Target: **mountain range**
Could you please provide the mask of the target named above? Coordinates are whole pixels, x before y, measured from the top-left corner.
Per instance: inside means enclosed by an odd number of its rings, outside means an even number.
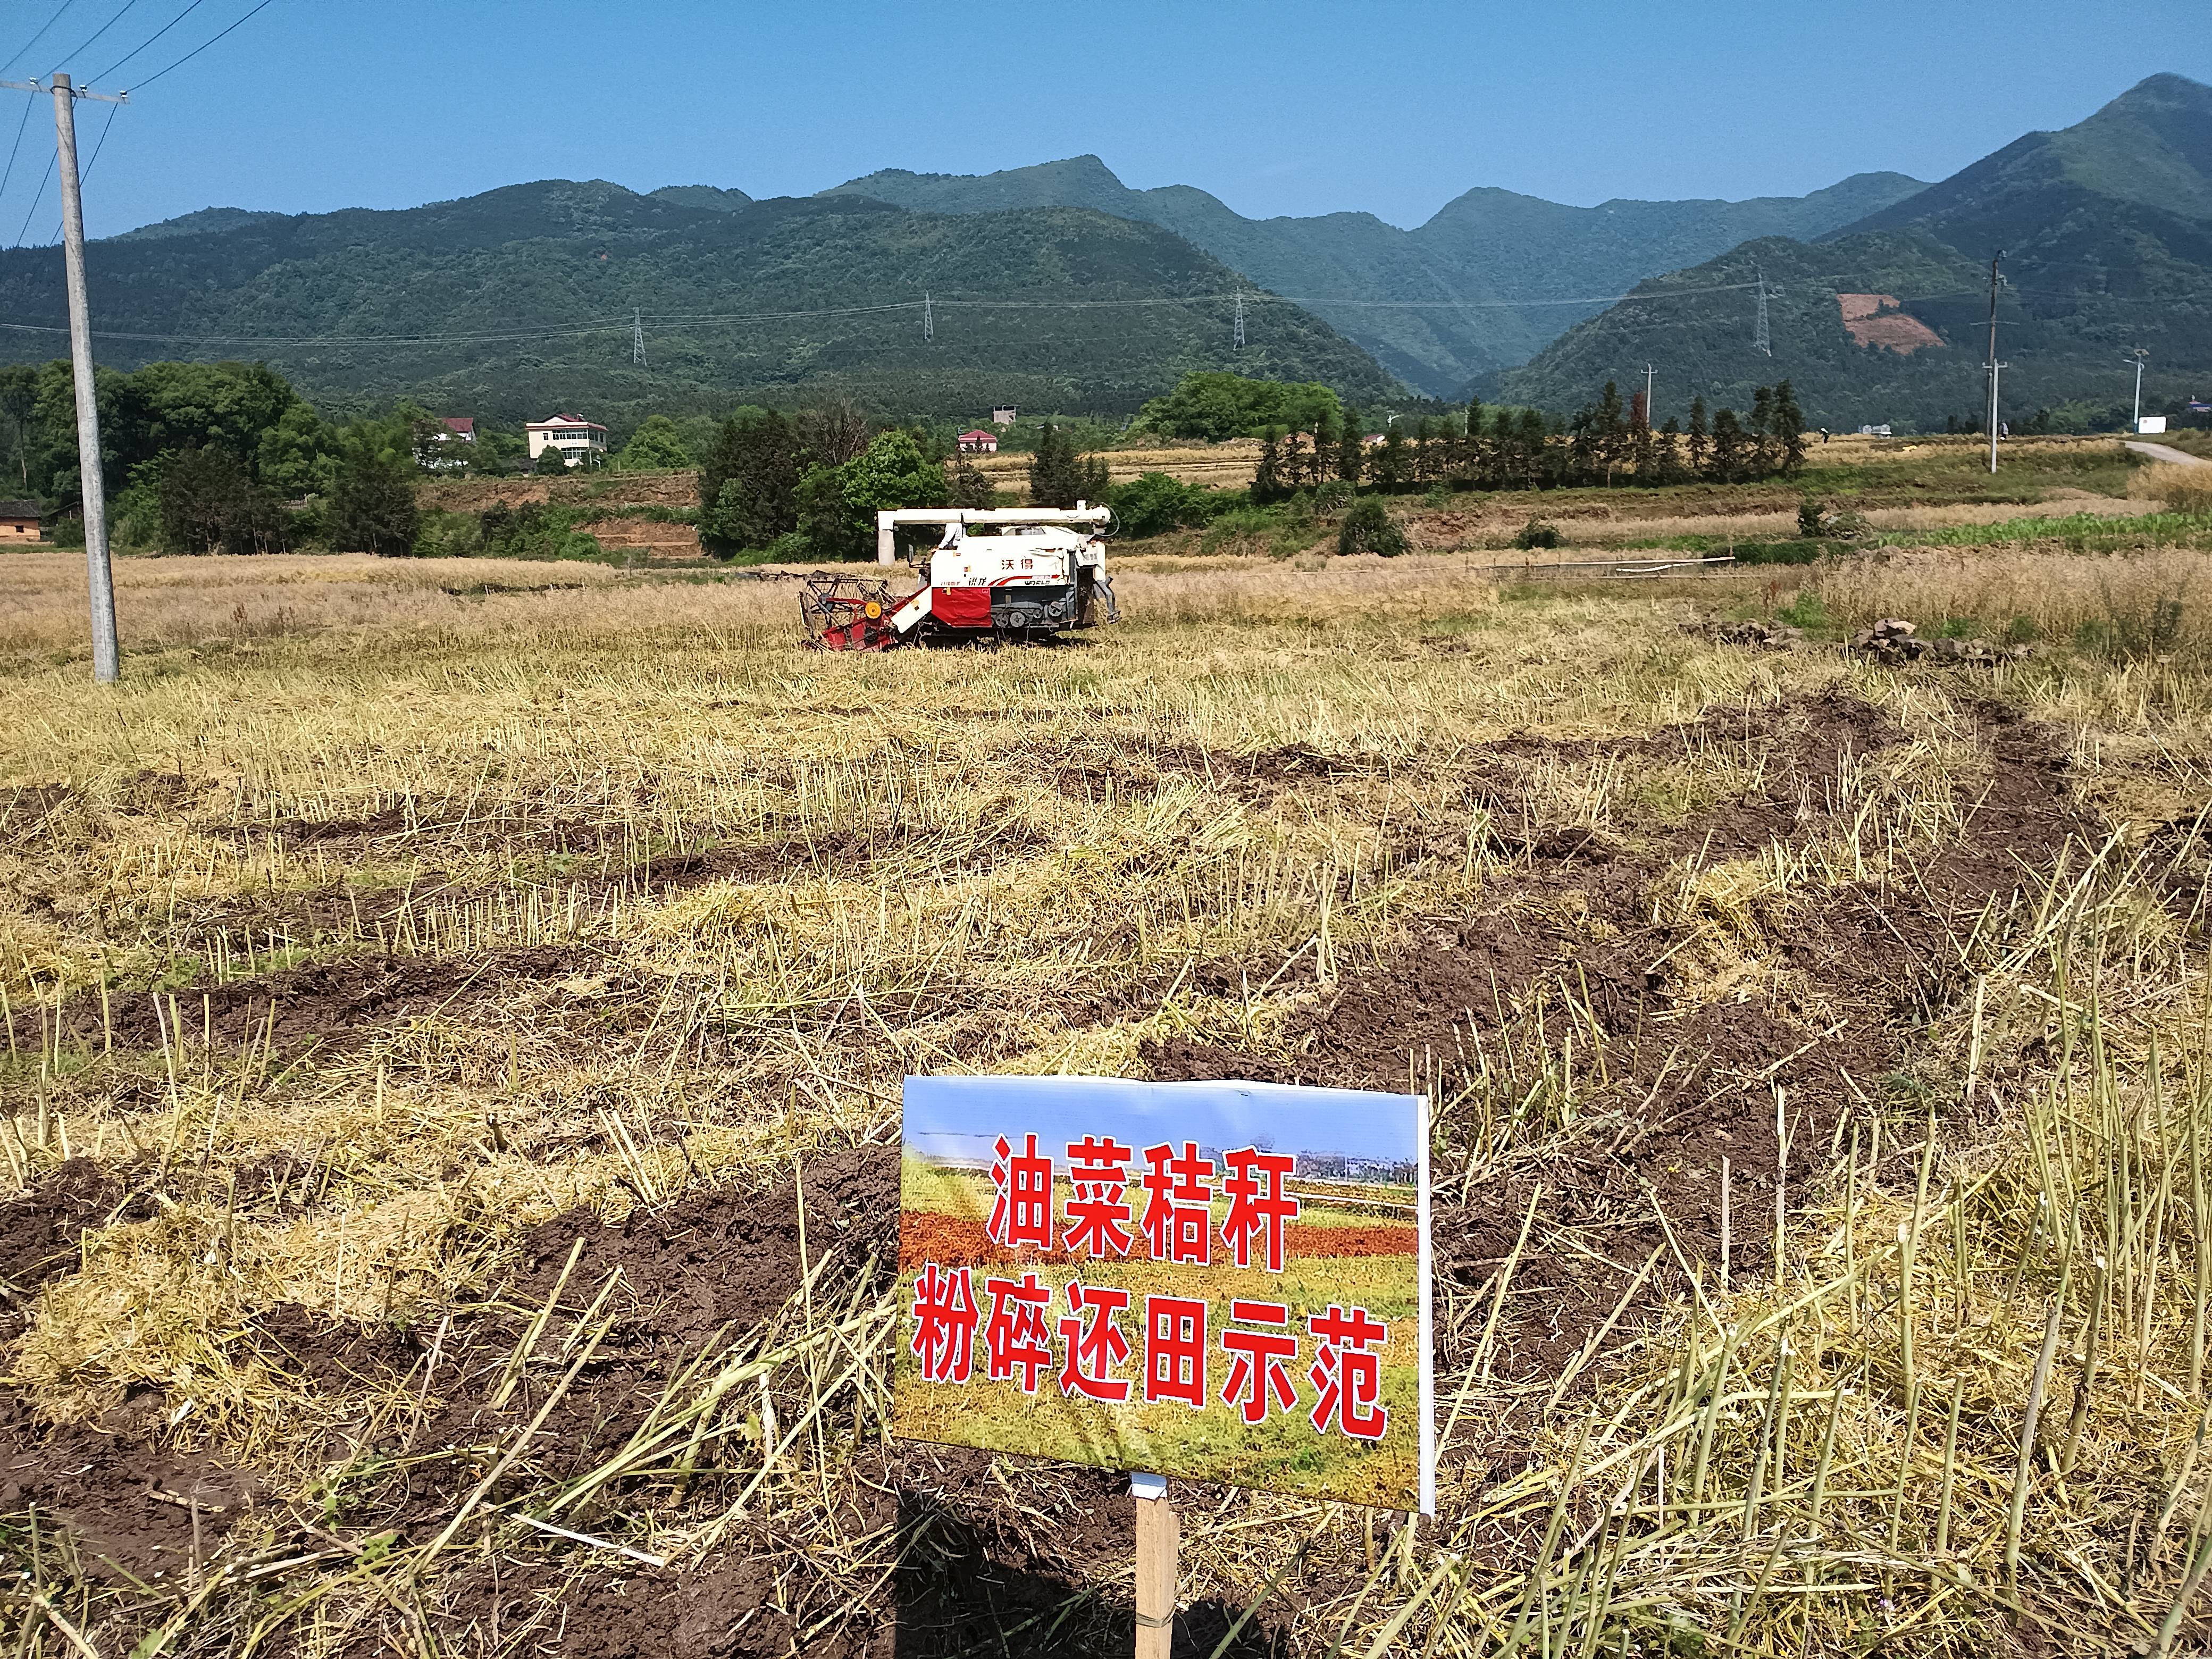
[[[824,193],[862,197],[935,213],[974,214],[1050,206],[1088,209],[1169,228],[1262,286],[1321,315],[1410,386],[1433,398],[1459,398],[1474,376],[1525,362],[1570,325],[1604,310],[1606,300],[1644,279],[1710,257],[1757,236],[1815,237],[1912,196],[1923,184],[1899,173],[1864,173],[1802,198],[1673,201],[1615,200],[1581,209],[1492,187],[1466,191],[1414,230],[1400,229],[1364,211],[1258,220],[1241,216],[1208,192],[1185,185],[1131,190],[1094,155],[977,176],[878,171]]]
[[[1396,384],[1369,356],[1310,313],[1282,307],[1263,337],[1233,352],[1230,295],[1244,279],[1182,238],[1156,226],[1081,209],[1040,207],[985,215],[922,214],[854,195],[754,201],[739,192],[690,185],[642,195],[605,182],[521,184],[425,208],[292,216],[210,209],[93,244],[87,268],[100,362],[122,369],[167,356],[265,360],[327,411],[349,413],[410,395],[435,410],[513,423],[560,410],[583,412],[620,429],[651,413],[721,412],[740,400],[842,394],[886,413],[972,419],[997,403],[1071,411],[1128,413],[1192,370],[1237,367],[1262,377],[1323,381],[1370,404],[1396,394]],[[0,355],[35,362],[64,349],[65,314],[58,249],[0,252]],[[633,362],[633,314],[646,330],[646,362]]]
[[[1657,368],[1656,413],[1680,412],[1692,393],[1742,408],[1753,386],[1788,375],[1809,419],[1829,426],[1888,422],[1928,428],[1951,416],[1980,418],[1989,339],[1990,261],[2002,252],[1996,301],[2002,416],[2016,424],[2034,410],[2104,414],[2132,398],[2132,353],[2148,353],[2147,409],[2212,385],[2212,88],[2175,75],[2148,77],[2072,128],[2027,135],[1942,181],[1814,239],[1761,239],[1639,285],[1632,298],[1571,329],[1528,362],[1480,385],[1489,393],[1559,409],[1590,401],[1606,380],[1639,386],[1646,362]],[[1767,301],[1771,355],[1754,347],[1760,276],[1778,286]]]
[[[2153,391],[2212,370],[2212,88],[2157,75],[2063,131],[2030,134],[1936,185],[1870,172],[1800,198],[1563,205],[1494,188],[1467,191],[1411,231],[1363,213],[1250,220],[1192,186],[1129,189],[1093,155],[974,177],[878,171],[810,198],[763,199],[703,183],[638,193],[601,181],[540,181],[413,209],[292,216],[216,206],[96,242],[88,259],[100,361],[118,368],[166,356],[262,358],[334,414],[410,396],[439,410],[506,422],[570,409],[622,428],[654,410],[681,414],[842,392],[884,413],[971,419],[990,406],[1125,414],[1194,368],[1325,382],[1367,407],[1405,395],[1502,398],[1565,411],[1656,365],[1660,408],[1747,402],[1751,387],[1788,376],[1814,422],[1935,424],[1978,407],[1991,253],[2004,249],[1998,324],[2009,410],[2111,404],[2129,351],[2149,352]],[[58,249],[0,252],[0,357],[56,356],[64,312]],[[1755,340],[1762,286],[1771,349]],[[645,362],[634,361],[632,317],[646,333]]]

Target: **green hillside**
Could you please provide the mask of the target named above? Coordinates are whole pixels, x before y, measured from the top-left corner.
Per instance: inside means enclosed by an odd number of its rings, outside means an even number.
[[[2146,407],[2153,410],[2212,386],[2212,89],[2175,76],[2148,79],[2072,129],[2029,135],[1905,201],[1881,209],[1817,241],[1763,240],[1642,286],[1634,299],[1574,328],[1525,367],[1500,376],[1492,389],[1503,397],[1565,410],[1590,400],[1608,377],[1628,386],[1650,362],[1659,368],[1661,417],[1698,393],[1714,404],[1741,402],[1752,386],[1790,376],[1810,420],[1838,428],[1881,422],[1929,430],[1982,407],[1986,341],[1988,259],[2004,249],[1999,331],[2004,417],[2016,424],[2036,410],[2076,406],[2107,411],[2132,396],[2124,353],[2147,349]],[[1921,324],[1933,338],[1908,352],[1856,341],[1845,325],[1841,294],[1893,296],[1898,336]],[[1781,290],[1770,302],[1772,357],[1752,350],[1755,295],[1725,285],[1753,281],[1756,263]]]
[[[1728,201],[1613,202],[1577,209],[1497,189],[1471,189],[1415,230],[1402,230],[1364,212],[1253,220],[1237,214],[1208,192],[1182,185],[1133,191],[1092,155],[981,176],[919,174],[894,168],[853,180],[826,194],[864,197],[931,213],[972,213],[1045,206],[1085,207],[1168,228],[1279,294],[1300,299],[1409,383],[1437,397],[1458,398],[1474,376],[1524,361],[1598,305],[1514,304],[1620,293],[1642,279],[1762,235],[1816,236],[1919,190],[1919,182],[1896,173],[1864,173],[1807,197]]]
[[[971,418],[995,403],[1106,413],[1130,412],[1194,369],[1235,367],[1248,374],[1322,381],[1365,402],[1389,395],[1390,377],[1328,325],[1292,307],[1273,306],[1265,335],[1233,354],[1229,307],[1212,298],[1249,284],[1235,272],[1161,228],[1071,208],[941,216],[850,198],[752,202],[734,192],[679,189],[645,197],[604,182],[548,181],[411,210],[286,216],[213,210],[93,245],[88,259],[100,362],[124,369],[160,358],[264,358],[327,410],[345,414],[409,395],[439,410],[509,423],[568,409],[625,428],[647,412],[718,411],[748,398],[791,402],[835,390],[884,414]],[[0,319],[58,328],[65,319],[58,250],[0,252]],[[60,349],[59,335],[9,331],[0,361],[43,361]],[[646,317],[648,364],[633,364],[629,319],[634,308]],[[935,301],[934,339],[925,340],[918,307],[926,293]]]

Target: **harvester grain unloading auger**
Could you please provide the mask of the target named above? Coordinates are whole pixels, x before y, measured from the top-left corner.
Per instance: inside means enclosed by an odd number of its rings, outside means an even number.
[[[1037,640],[1119,617],[1104,564],[1104,543],[1113,516],[1109,508],[1079,501],[1073,509],[1038,507],[988,509],[949,507],[886,510],[878,514],[878,560],[882,566],[896,563],[896,531],[902,526],[941,526],[941,540],[919,561],[920,586],[894,599],[889,582],[820,573],[808,578],[801,599],[802,617],[815,649],[878,650],[932,640]]]

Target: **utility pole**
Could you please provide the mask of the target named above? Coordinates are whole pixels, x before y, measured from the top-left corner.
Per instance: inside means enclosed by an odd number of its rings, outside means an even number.
[[[64,259],[88,579],[94,678],[100,684],[114,684],[120,673],[84,259],[84,239],[73,105],[79,97],[119,104],[127,101],[127,94],[98,94],[74,87],[69,74],[56,72],[46,88],[36,82],[0,82],[0,87],[33,92],[51,92],[54,104],[58,147],[57,165],[62,195]]]
[[[2132,361],[2136,370],[2133,417],[2130,428],[2139,434],[2141,428],[2141,391],[2147,352],[2146,349],[2137,348],[2128,361]]]
[[[1989,471],[1993,475],[1998,471],[1998,434],[1999,378],[2002,369],[2008,365],[1998,362],[1996,337],[1998,295],[2001,283],[1999,266],[2003,252],[2000,248],[1993,256],[1990,267],[1989,309],[1988,384],[1987,427],[1989,441]]]
[[[1645,374],[1647,380],[1644,409],[1644,423],[1647,429],[1656,429],[1653,404],[1653,385],[1656,368],[1647,362]]]
[[[647,358],[644,331],[641,324],[641,310],[634,307],[633,343],[633,360],[635,366],[643,367],[647,365]]]

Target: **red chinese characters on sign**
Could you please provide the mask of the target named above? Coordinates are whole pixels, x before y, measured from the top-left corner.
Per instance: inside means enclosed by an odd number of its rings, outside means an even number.
[[[1135,1238],[1128,1230],[1131,1212],[1127,1194],[1127,1165],[1133,1150],[1109,1138],[1102,1141],[1089,1134],[1066,1146],[1073,1194],[1066,1206],[1068,1223],[1063,1233],[1063,1247],[1072,1253],[1087,1253],[1091,1258],[1126,1257]]]
[[[1146,1401],[1180,1401],[1198,1411],[1206,1406],[1207,1339],[1208,1304],[1203,1300],[1148,1294],[1146,1298]]]
[[[1128,1378],[1111,1376],[1112,1370],[1129,1359],[1133,1352],[1116,1317],[1129,1307],[1130,1292],[1124,1289],[1089,1287],[1071,1282],[1066,1295],[1072,1315],[1059,1321],[1059,1330],[1066,1356],[1058,1379],[1064,1395],[1080,1395],[1111,1404],[1127,1401],[1133,1384]]]
[[[1017,1155],[1003,1134],[996,1139],[992,1176],[995,1200],[985,1229],[988,1237],[1009,1249],[1026,1243],[1049,1250],[1053,1242],[1052,1164],[1049,1158],[1038,1155],[1036,1134],[1025,1134],[1024,1151]]]
[[[1127,1288],[1067,1283],[1065,1316],[1048,1316],[1056,1290],[1035,1271],[982,1280],[981,1299],[969,1267],[930,1262],[915,1278],[911,1348],[925,1382],[967,1384],[980,1334],[989,1382],[1012,1382],[1032,1397],[1049,1377],[1065,1396],[1120,1406],[1140,1399],[1206,1410],[1218,1401],[1255,1428],[1273,1415],[1299,1416],[1301,1340],[1289,1302],[1231,1298],[1227,1322],[1208,1337],[1212,1308],[1206,1297],[1142,1293]],[[1134,1149],[1088,1133],[1065,1144],[1071,1190],[1058,1243],[1067,1258],[1127,1261],[1141,1231],[1153,1261],[1208,1267],[1216,1232],[1237,1268],[1284,1273],[1289,1223],[1300,1217],[1301,1200],[1286,1189],[1296,1160],[1249,1146],[1220,1153],[1219,1196],[1228,1200],[1224,1219],[1213,1225],[1216,1164],[1193,1139]],[[1302,1376],[1314,1392],[1306,1418],[1315,1432],[1372,1443],[1383,1439],[1391,1414],[1382,1402],[1381,1354],[1389,1328],[1362,1306],[1334,1304],[1303,1320],[1312,1347]],[[1054,1162],[1027,1133],[995,1138],[988,1236],[1000,1246],[1054,1249]],[[1129,1167],[1141,1155],[1146,1201],[1141,1224],[1133,1223]],[[1141,1314],[1134,1333],[1122,1322]],[[1211,1371],[1218,1351],[1224,1372]]]
[[[1051,1369],[1053,1362],[1044,1312],[1051,1299],[1050,1289],[1040,1285],[1035,1273],[1028,1273],[1018,1281],[1000,1279],[986,1279],[985,1290],[993,1299],[992,1311],[984,1328],[988,1380],[994,1381],[1018,1380],[1024,1395],[1036,1394],[1039,1373]]]
[[[938,1382],[966,1383],[970,1373],[973,1345],[979,1319],[969,1268],[964,1265],[948,1271],[932,1261],[926,1264],[915,1279],[915,1331],[911,1343],[923,1379]]]
[[[1143,1154],[1151,1168],[1141,1182],[1149,1198],[1143,1224],[1153,1259],[1200,1266],[1210,1265],[1212,1233],[1210,1206],[1213,1195],[1210,1183],[1215,1167],[1212,1160],[1199,1158],[1196,1142],[1185,1141],[1182,1157],[1175,1157],[1172,1143],[1146,1148]]]
[[[1224,1403],[1239,1407],[1245,1423],[1256,1425],[1265,1419],[1271,1397],[1283,1413],[1294,1408],[1296,1390],[1285,1362],[1295,1358],[1297,1340],[1288,1332],[1289,1310],[1285,1304],[1234,1299],[1231,1305],[1231,1319],[1240,1324],[1258,1324],[1273,1328],[1270,1332],[1227,1328],[1221,1334],[1221,1347],[1233,1358],[1229,1376],[1220,1397]]]
[[[1327,1433],[1333,1415],[1346,1436],[1370,1441],[1380,1439],[1387,1428],[1389,1412],[1379,1405],[1380,1377],[1379,1356],[1369,1351],[1388,1342],[1388,1327],[1356,1305],[1347,1312],[1332,1303],[1325,1313],[1308,1318],[1308,1327],[1317,1343],[1316,1358],[1307,1374],[1320,1393],[1310,1419],[1317,1432]]]
[[[1254,1234],[1264,1235],[1266,1270],[1276,1273],[1284,1271],[1285,1223],[1300,1214],[1300,1200],[1285,1191],[1284,1183],[1295,1164],[1291,1156],[1262,1153],[1250,1147],[1224,1153],[1224,1175],[1220,1189],[1232,1201],[1220,1231],[1240,1268],[1249,1267],[1249,1249]]]

